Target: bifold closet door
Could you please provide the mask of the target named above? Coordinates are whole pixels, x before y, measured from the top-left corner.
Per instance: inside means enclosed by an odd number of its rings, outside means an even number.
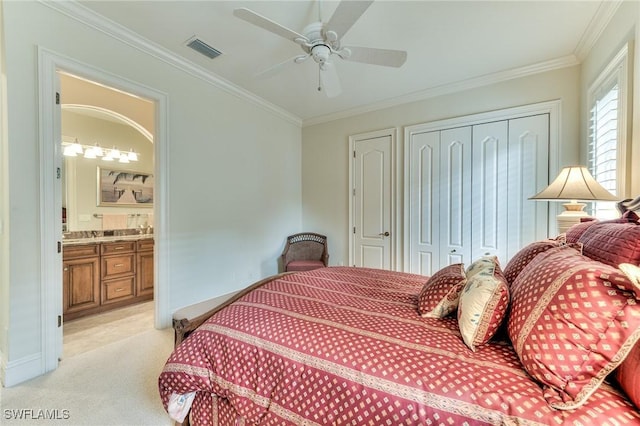
[[[439,266],[433,272],[445,265],[456,263],[470,263],[472,252],[471,228],[472,206],[472,193],[471,189],[472,181],[472,130],[470,126],[442,130],[440,137],[440,172],[439,176],[440,194],[439,204],[440,216],[440,233]]]
[[[507,243],[508,225],[507,221],[509,204],[507,188],[508,170],[508,120],[473,126],[472,197],[472,261],[484,255],[496,255],[501,259],[505,258]]]
[[[538,202],[527,199],[537,192],[537,188],[543,188],[548,182],[549,121],[548,113],[473,126],[473,136],[472,255],[473,260],[487,254],[497,255],[503,267],[517,251],[528,243],[545,238],[547,231],[548,220],[546,203]]]
[[[549,114],[538,115],[509,120],[508,153],[508,202],[507,211],[508,235],[506,252],[503,257],[505,261],[509,259],[528,243],[546,238],[548,226],[548,203],[531,200],[527,199],[536,194],[540,188],[544,188],[549,182]]]
[[[528,243],[545,238],[548,220],[546,203],[532,201],[527,199],[548,183],[549,121],[548,113],[524,117],[446,129],[411,133],[408,144],[408,172],[406,176],[408,213],[406,257],[409,272],[430,275],[444,266],[454,263],[469,264],[483,255],[497,255],[503,267],[517,251]]]
[[[440,216],[439,202],[440,198],[440,131],[412,134],[409,146],[409,173],[405,184],[409,185],[408,198],[409,211],[408,218],[408,266],[410,272],[426,275],[430,275],[438,269],[440,262],[440,228],[439,224]]]
[[[469,262],[471,254],[471,126],[413,134],[410,142],[409,189],[409,271],[429,276],[446,264]]]

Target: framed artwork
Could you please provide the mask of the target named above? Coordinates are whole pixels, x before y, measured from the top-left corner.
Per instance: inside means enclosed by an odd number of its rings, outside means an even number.
[[[121,170],[99,167],[97,169],[97,206],[140,207],[153,207],[154,185],[153,175],[148,173],[128,170]]]

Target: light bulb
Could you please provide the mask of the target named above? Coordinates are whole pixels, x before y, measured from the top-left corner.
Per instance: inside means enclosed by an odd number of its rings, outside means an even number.
[[[97,157],[93,148],[88,148],[85,150],[84,157],[85,158],[94,159]]]

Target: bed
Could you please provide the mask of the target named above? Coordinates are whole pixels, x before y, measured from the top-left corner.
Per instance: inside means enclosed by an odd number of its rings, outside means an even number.
[[[421,425],[640,425],[640,282],[640,226],[636,218],[628,215],[620,220],[582,224],[562,238],[537,242],[523,248],[506,266],[493,257],[479,259],[471,265],[451,265],[430,277],[406,273],[354,267],[330,267],[304,272],[280,274],[260,281],[196,321],[178,321],[176,346],[159,377],[159,392],[164,406],[176,421],[197,425],[282,424]]]

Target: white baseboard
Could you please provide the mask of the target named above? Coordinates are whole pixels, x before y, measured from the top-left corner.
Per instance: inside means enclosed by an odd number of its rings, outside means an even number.
[[[43,366],[42,357],[40,353],[36,353],[13,361],[6,361],[4,355],[2,355],[2,362],[0,376],[3,387],[11,387],[41,375],[44,373]]]

